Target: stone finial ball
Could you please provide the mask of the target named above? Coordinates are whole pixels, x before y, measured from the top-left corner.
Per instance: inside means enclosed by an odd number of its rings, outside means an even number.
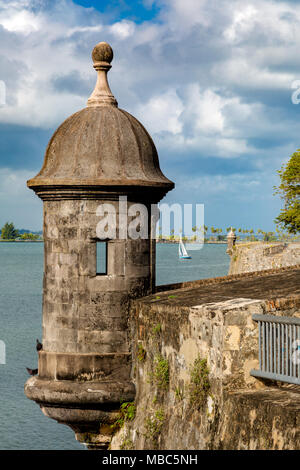
[[[104,42],[99,42],[94,48],[92,52],[92,58],[94,62],[104,62],[111,63],[111,62],[113,58],[113,51],[111,47],[108,43]]]

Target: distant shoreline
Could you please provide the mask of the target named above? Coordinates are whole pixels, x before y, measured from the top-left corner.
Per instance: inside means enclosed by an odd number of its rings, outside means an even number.
[[[45,241],[43,240],[12,240],[14,239],[10,240],[0,239],[0,242],[7,243],[42,243]]]
[[[45,241],[43,240],[1,240],[0,238],[0,242],[5,243],[42,243]],[[178,244],[179,240],[156,240],[156,243],[161,244]],[[204,244],[227,244],[227,242],[225,241],[205,241]],[[196,243],[198,242],[187,240],[183,242],[189,244]]]
[[[156,239],[156,243],[161,244],[178,244],[179,242],[179,240],[168,240],[162,239],[164,240],[158,239]],[[208,240],[210,241],[205,241],[202,243],[207,244],[227,244],[227,241],[214,241]],[[199,243],[199,241],[189,240],[183,240],[184,243],[187,244]]]
[[[253,241],[245,240],[239,240],[235,243],[238,245],[239,244],[248,243],[246,244],[253,243],[296,243],[299,241],[295,240],[290,240],[286,241],[282,240],[270,241],[257,240]],[[10,240],[0,239],[0,243],[44,243],[44,240]],[[156,243],[159,244],[178,244],[180,240],[160,240],[156,239]],[[223,244],[227,245],[227,241],[215,241],[210,240],[202,242],[205,244]],[[189,244],[197,243],[197,241],[191,240],[184,240],[184,243]]]

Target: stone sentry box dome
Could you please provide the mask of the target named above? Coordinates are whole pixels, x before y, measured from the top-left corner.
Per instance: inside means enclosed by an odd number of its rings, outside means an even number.
[[[101,42],[95,47],[92,53],[94,67],[98,73],[96,88],[89,99],[86,108],[67,118],[54,134],[48,145],[45,156],[44,164],[39,174],[34,178],[28,181],[28,186],[34,190],[42,199],[50,199],[62,197],[70,198],[74,185],[77,198],[79,187],[83,197],[90,196],[93,189],[95,193],[122,194],[140,193],[138,199],[148,199],[156,202],[164,196],[166,192],[173,188],[174,184],[164,176],[160,169],[156,148],[149,134],[139,121],[126,111],[119,109],[117,103],[108,86],[106,75],[113,57],[113,52],[109,44]]]
[[[44,202],[44,247],[45,259],[43,293],[43,350],[39,352],[38,375],[31,378],[25,384],[25,395],[39,404],[44,414],[70,426],[75,431],[77,439],[92,447],[105,448],[109,443],[112,423],[120,406],[120,400],[131,401],[135,396],[135,387],[131,380],[131,351],[127,324],[129,299],[150,294],[155,284],[155,241],[152,237],[151,205],[157,204],[174,185],[160,170],[158,156],[154,143],[142,124],[125,111],[120,110],[107,82],[107,75],[113,56],[112,48],[102,41],[93,48],[92,57],[98,76],[96,86],[85,108],[66,119],[56,131],[48,144],[42,169],[28,184]],[[119,204],[119,196],[127,196],[125,213],[133,204],[142,203],[148,208],[148,238],[117,238],[104,240],[106,255],[106,268],[104,273],[97,273],[97,247],[100,243],[96,229],[99,218],[97,209],[101,203],[111,203],[117,216],[117,235],[119,217],[124,210]]]

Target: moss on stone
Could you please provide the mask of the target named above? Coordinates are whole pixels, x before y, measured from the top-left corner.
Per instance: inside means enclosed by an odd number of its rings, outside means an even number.
[[[152,332],[155,336],[156,335],[160,333],[161,331],[161,324],[159,323],[157,324],[154,326],[153,325]]]
[[[190,405],[194,408],[201,409],[206,402],[210,389],[209,374],[209,370],[207,366],[207,359],[203,359],[198,356],[195,360],[192,367],[191,366],[190,375],[191,379],[189,387],[190,397]]]
[[[184,397],[184,393],[183,389],[179,388],[181,387],[176,387],[175,392],[175,397],[176,399],[181,401],[181,399],[182,401]]]
[[[123,402],[120,408],[119,414],[116,420],[111,426],[114,429],[121,429],[123,426],[125,422],[131,421],[135,418],[136,410],[136,406],[134,402]]]
[[[146,433],[145,434],[146,439],[150,439],[155,448],[156,446],[157,448],[158,439],[162,429],[165,419],[165,414],[163,409],[161,407],[152,414],[146,418],[144,424]]]
[[[142,344],[140,343],[139,342],[138,347],[137,357],[140,362],[144,362],[146,357],[147,353]]]
[[[160,355],[159,355],[155,357],[154,364],[154,370],[152,374],[151,373],[151,377],[153,381],[157,386],[158,387],[163,389],[167,389],[169,384],[169,364],[167,359],[165,359]]]
[[[130,437],[130,433],[128,432],[127,432],[122,441],[120,446],[120,450],[132,450],[134,449],[134,445],[133,442]]]

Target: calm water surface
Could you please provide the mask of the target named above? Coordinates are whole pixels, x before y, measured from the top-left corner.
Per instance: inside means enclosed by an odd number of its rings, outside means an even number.
[[[44,416],[37,405],[24,396],[24,384],[28,377],[25,367],[37,368],[37,354],[35,348],[35,340],[42,337],[41,316],[42,293],[43,257],[43,243],[0,243],[0,339],[6,343],[6,365],[0,365],[0,449],[26,449],[30,450],[85,449],[75,439],[73,431],[66,426],[59,424]],[[178,246],[171,244],[157,244],[157,284],[165,284],[224,275],[228,273],[229,258],[226,254],[226,245],[205,245],[202,250],[191,252],[192,260],[179,261],[178,256]]]

